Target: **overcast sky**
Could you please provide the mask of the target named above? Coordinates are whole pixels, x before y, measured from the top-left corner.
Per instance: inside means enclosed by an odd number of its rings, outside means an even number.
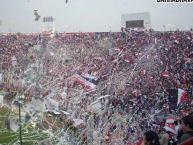
[[[56,31],[64,31],[68,32],[77,31],[95,32],[102,31],[109,31],[111,27],[111,31],[120,31],[121,23],[121,16],[122,14],[142,12],[150,12],[152,27],[156,30],[163,30],[163,25],[171,24],[181,29],[185,29],[193,27],[193,3],[157,3],[157,0],[67,0],[69,1],[66,5],[65,0],[0,0],[0,19],[2,23],[0,27],[0,32],[40,32],[42,27],[42,18],[39,22],[34,21],[34,9],[37,9],[39,14],[43,17],[46,16],[52,16],[55,18],[56,26]]]

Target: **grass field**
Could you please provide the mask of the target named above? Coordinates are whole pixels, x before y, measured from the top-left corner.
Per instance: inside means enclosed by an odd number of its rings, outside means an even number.
[[[0,127],[1,125],[0,134],[0,144],[7,145],[11,145],[19,141],[19,130],[16,132],[14,132],[10,130],[6,129],[5,120],[9,117],[7,116],[11,115],[11,117],[13,117],[18,118],[17,113],[12,113],[10,114],[10,109],[7,107],[4,106],[0,108]],[[36,143],[38,141],[44,140],[44,139],[48,138],[48,135],[41,132],[36,128],[32,127],[32,125],[28,124],[24,124],[22,127],[22,133],[23,145],[32,145]]]
[[[32,145],[38,142],[39,141],[43,140],[49,137],[45,134],[37,132],[34,128],[28,127],[23,129],[22,130],[22,135],[23,145]],[[15,144],[13,143],[19,142],[19,130],[18,132],[14,132],[6,130],[1,130],[0,133],[0,144],[6,145],[10,144],[9,145]]]
[[[66,122],[59,119],[58,118],[58,117],[52,114],[46,113],[44,113],[44,118],[53,125],[50,129],[49,123],[45,122],[46,121],[39,122],[37,123],[41,125],[34,128],[30,122],[22,124],[22,139],[23,145],[37,145],[38,142],[46,139],[51,138],[53,144],[57,144],[59,141],[59,140],[54,134],[61,130],[62,129],[67,130],[68,128],[68,134],[74,136],[74,137],[78,137],[80,134],[77,130],[73,128],[69,128],[69,127]],[[6,106],[0,106],[0,145],[19,145],[20,134],[19,129],[15,132],[9,129],[7,129],[6,121],[10,118],[15,119],[18,121],[19,119],[19,115],[18,108],[13,106],[12,105],[12,110],[10,107]],[[21,111],[21,114],[25,114],[26,113]],[[0,96],[2,94],[1,90],[0,92]]]

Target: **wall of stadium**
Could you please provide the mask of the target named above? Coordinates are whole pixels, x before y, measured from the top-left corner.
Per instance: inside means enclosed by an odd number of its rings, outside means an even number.
[[[124,14],[122,15],[121,22],[122,27],[126,28],[127,26],[127,28],[132,27],[134,28],[135,25],[135,28],[141,26],[141,25],[143,21],[143,27],[147,29],[150,29],[151,27],[151,23],[150,14],[147,12],[143,12],[145,13],[138,13]]]

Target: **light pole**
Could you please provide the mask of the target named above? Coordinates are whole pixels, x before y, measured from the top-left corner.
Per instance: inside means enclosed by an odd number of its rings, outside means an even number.
[[[167,26],[163,25],[163,31],[166,31],[166,27]]]
[[[19,98],[19,103],[18,101],[19,109],[19,116],[20,128],[19,133],[20,131],[20,145],[22,145],[22,128],[21,115],[21,107],[22,103],[21,102],[21,98]]]
[[[18,101],[17,99],[15,102],[15,104],[18,105],[19,109],[19,133],[20,145],[24,144],[23,143],[22,140],[22,127],[21,114],[21,109],[23,102],[23,98],[19,95]]]
[[[111,26],[109,26],[109,32],[111,32]]]

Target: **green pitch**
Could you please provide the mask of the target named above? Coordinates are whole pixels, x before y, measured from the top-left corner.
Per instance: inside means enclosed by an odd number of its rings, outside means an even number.
[[[0,144],[7,145],[12,145],[17,142],[19,143],[19,131],[15,132],[12,131],[7,129],[6,126],[5,122],[8,117],[8,116],[12,116],[16,114],[10,113],[10,109],[7,107],[1,107],[0,110],[0,127],[1,125],[0,134]],[[23,145],[32,145],[37,143],[37,142],[45,139],[48,138],[48,135],[41,132],[37,128],[33,128],[30,124],[26,124],[22,126],[22,135]],[[14,117],[17,118],[17,116]]]

